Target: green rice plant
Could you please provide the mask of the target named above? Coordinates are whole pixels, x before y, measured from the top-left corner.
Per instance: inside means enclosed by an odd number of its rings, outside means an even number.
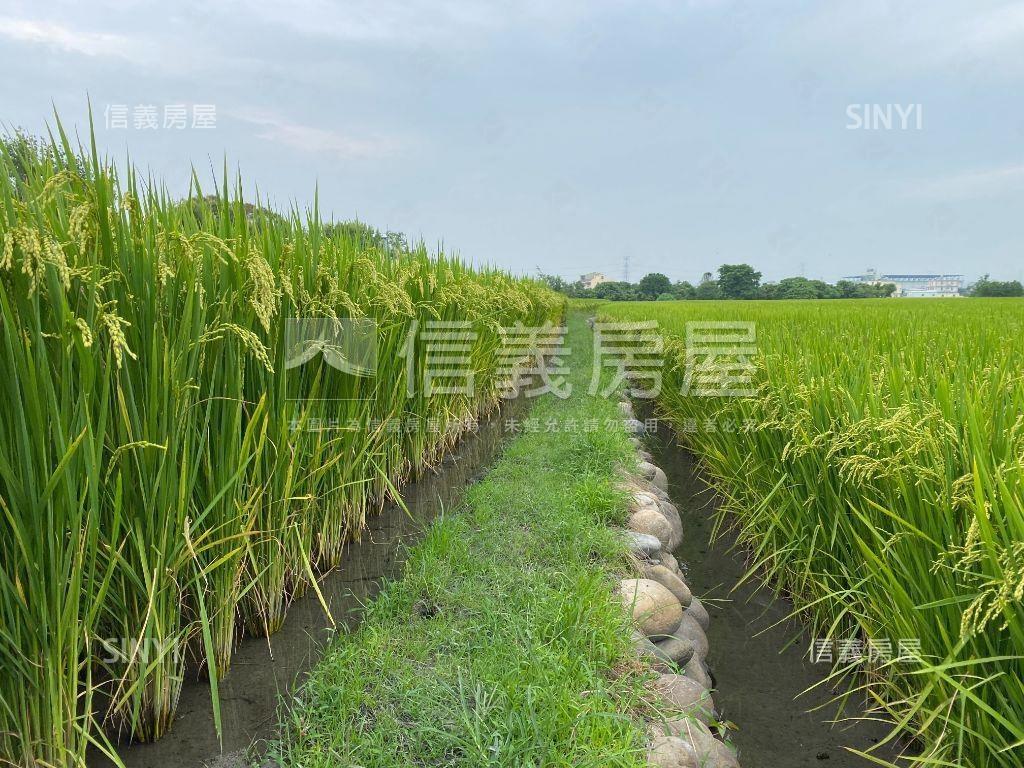
[[[0,424],[0,553],[4,563],[0,585],[0,753],[11,763],[63,765],[81,746],[94,691],[89,657],[91,637],[78,624],[95,622],[109,586],[98,551],[99,492],[104,472],[104,424],[93,415],[112,406],[108,393],[97,379],[98,358],[91,348],[98,309],[94,290],[84,285],[78,307],[65,300],[47,301],[48,294],[60,296],[81,278],[53,237],[46,234],[55,223],[56,213],[37,201],[48,192],[39,180],[31,186],[32,196],[19,197],[8,183],[1,183],[3,245],[0,266],[8,277],[0,281],[0,378],[5,406]],[[64,170],[52,156],[38,160],[51,179]],[[14,158],[5,155],[0,166],[4,180],[12,173]]]
[[[913,759],[922,764],[1000,768],[1021,765],[1024,753],[1024,357],[1017,342],[1024,327],[1024,301],[971,300],[828,302],[686,302],[604,305],[601,316],[618,319],[657,318],[668,345],[660,405],[717,480],[754,571],[765,575],[809,619],[815,637],[892,641],[895,658],[900,640],[921,641],[918,654],[909,642],[905,660],[879,658],[864,671],[867,700],[921,748]],[[687,321],[755,322],[758,354],[751,397],[703,397],[685,393]]]
[[[5,143],[0,151],[0,373],[4,394],[0,411],[0,765],[81,765],[90,742],[111,753],[110,736],[156,740],[170,727],[187,670],[204,667],[216,703],[217,683],[228,672],[240,629],[267,636],[282,625],[290,601],[341,560],[345,545],[403,481],[432,463],[465,431],[464,419],[493,406],[499,384],[494,371],[500,326],[560,319],[565,303],[533,280],[515,280],[491,269],[471,269],[456,258],[367,236],[367,228],[325,225],[315,211],[278,214],[246,202],[242,183],[224,173],[207,196],[195,177],[187,200],[175,201],[153,180],[142,180],[130,167],[120,175],[94,148],[74,147],[59,126],[48,145]],[[369,378],[335,369],[320,355],[298,368],[287,368],[287,323],[294,318],[372,319],[379,348],[377,374]],[[415,389],[425,361],[419,348],[401,356],[413,331],[427,320],[468,318],[482,327],[468,354],[478,382],[474,394],[425,397]],[[435,419],[437,432],[393,430],[384,425],[398,418]]]

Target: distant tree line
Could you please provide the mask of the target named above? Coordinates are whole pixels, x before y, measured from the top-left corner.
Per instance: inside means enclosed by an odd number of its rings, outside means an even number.
[[[1024,296],[1024,285],[1019,281],[994,281],[989,279],[989,275],[986,274],[975,283],[969,295],[977,297],[1020,297]]]
[[[832,284],[803,277],[789,277],[776,282],[761,283],[761,273],[748,264],[720,265],[717,277],[707,272],[696,286],[687,281],[673,282],[662,273],[648,273],[637,284],[621,281],[610,281],[599,284],[593,288],[585,288],[579,281],[571,283],[557,276],[541,275],[551,288],[574,298],[592,298],[619,301],[660,300],[697,300],[720,299],[738,300],[761,299],[827,299],[850,298],[882,298],[891,296],[895,289],[893,284],[874,285],[845,280]]]

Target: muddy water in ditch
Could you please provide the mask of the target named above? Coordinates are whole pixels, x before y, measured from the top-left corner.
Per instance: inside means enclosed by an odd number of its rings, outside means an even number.
[[[310,594],[292,604],[284,627],[269,639],[243,639],[233,657],[230,673],[219,687],[224,740],[222,749],[214,727],[209,684],[186,680],[172,729],[162,740],[152,744],[135,744],[121,748],[119,754],[127,768],[234,768],[245,765],[244,756],[247,749],[275,736],[279,702],[320,658],[332,632],[327,614],[311,589]],[[406,546],[420,539],[427,523],[444,511],[458,504],[468,484],[477,480],[496,457],[503,443],[505,420],[522,409],[522,402],[507,403],[500,414],[480,424],[479,432],[463,439],[441,465],[404,489],[402,495],[408,513],[397,505],[389,505],[381,514],[369,516],[361,541],[348,544],[342,566],[325,577],[319,585],[340,632],[352,629],[359,623],[361,608],[379,592],[383,580],[400,576]],[[89,759],[89,768],[106,768],[114,764],[98,754]]]
[[[828,664],[812,664],[807,656],[812,641],[797,622],[785,620],[793,607],[785,600],[777,599],[761,582],[749,581],[736,588],[747,569],[741,552],[734,549],[735,539],[726,533],[711,540],[718,500],[700,476],[696,456],[681,447],[667,422],[660,421],[656,432],[643,440],[657,465],[667,473],[670,497],[681,512],[685,534],[683,545],[674,553],[688,575],[688,585],[705,601],[711,615],[709,664],[716,680],[715,700],[725,719],[735,723],[739,730],[733,733],[743,768],[861,768],[875,764],[846,750],[846,746],[865,751],[887,736],[888,729],[879,722],[830,722],[840,716],[831,690],[824,686],[802,695],[804,691],[821,682],[831,668]],[[874,754],[891,761],[897,754],[887,745]],[[854,715],[849,705],[840,720]]]

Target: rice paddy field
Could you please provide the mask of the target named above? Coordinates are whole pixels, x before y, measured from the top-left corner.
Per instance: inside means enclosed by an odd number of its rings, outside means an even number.
[[[599,319],[620,321],[656,320],[667,344],[659,407],[701,459],[728,502],[722,524],[735,525],[752,569],[793,600],[795,609],[810,620],[815,638],[828,638],[835,670],[856,669],[858,690],[913,748],[920,764],[1009,768],[1024,765],[1024,349],[1024,302],[1017,300],[933,300],[607,303],[598,308]],[[750,392],[736,396],[703,396],[692,393],[694,355],[687,356],[687,322],[753,322],[756,348]]]
[[[115,737],[152,741],[168,730],[186,673],[208,676],[214,697],[240,634],[270,635],[283,623],[292,597],[317,588],[317,576],[337,563],[344,545],[402,482],[440,459],[474,417],[496,406],[503,381],[498,351],[500,327],[560,320],[565,301],[539,284],[419,248],[382,250],[353,228],[327,226],[314,210],[278,215],[252,204],[240,180],[227,176],[206,191],[195,180],[190,198],[181,201],[131,170],[121,174],[92,147],[82,150],[61,133],[41,153],[0,152],[0,742],[0,766],[83,766],[86,749]],[[288,321],[314,317],[331,321],[372,320],[377,331],[376,376],[347,375],[317,355],[299,368],[289,366]],[[467,344],[474,391],[425,395],[418,382],[427,363],[423,345],[407,346],[410,334],[428,322],[470,321],[475,335]],[[416,428],[392,428],[397,419]]]

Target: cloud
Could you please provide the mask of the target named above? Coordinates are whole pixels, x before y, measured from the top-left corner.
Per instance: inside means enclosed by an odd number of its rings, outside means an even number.
[[[347,0],[343,3],[327,0],[297,0],[284,4],[274,0],[228,0],[218,6],[218,13],[244,14],[262,24],[291,30],[307,36],[347,42],[408,47],[467,47],[480,45],[491,36],[519,25],[547,31],[583,22],[593,23],[596,16],[608,11],[616,12],[636,5],[640,9],[665,9],[669,4],[664,0],[563,0],[553,3],[548,0],[526,0],[485,3],[478,0]]]
[[[1024,3],[1017,2],[994,10],[986,15],[981,15],[969,21],[964,36],[968,46],[981,50],[992,50],[1019,46],[1024,38]]]
[[[968,171],[902,186],[902,190],[905,197],[939,201],[964,200],[1024,192],[1024,163],[988,169]]]
[[[264,0],[247,0],[224,4],[220,10],[232,7],[263,24],[292,30],[308,36],[357,43],[421,44],[450,38],[453,34],[480,33],[498,25],[501,17],[486,4],[456,0],[444,0],[434,3],[417,0],[398,2],[394,0],[354,0],[344,3],[335,3],[328,0],[299,0],[286,4]]]
[[[0,35],[14,41],[33,44],[42,44],[62,50],[92,57],[113,57],[137,60],[143,53],[143,49],[127,37],[121,35],[103,32],[90,32],[47,21],[4,17],[0,17]]]
[[[953,0],[844,0],[818,6],[812,14],[798,21],[787,34],[787,49],[811,54],[825,66],[856,63],[859,71],[889,78],[896,74],[915,74],[923,72],[967,73],[982,64],[990,71],[1010,73],[1024,69],[1024,4],[1018,0],[977,0],[967,4]]]
[[[106,7],[89,21],[98,20],[105,28],[120,30],[116,32],[96,32],[78,24],[73,18],[74,8],[68,8],[58,21],[40,18],[0,16],[0,37],[28,45],[43,46],[67,54],[95,59],[110,59],[130,62],[146,70],[168,74],[189,75],[199,72],[243,71],[248,73],[268,71],[272,65],[265,56],[249,50],[235,57],[224,52],[223,46],[202,44],[200,31],[193,25],[186,27],[182,19],[166,20],[159,26],[144,18],[141,25],[131,26],[132,18],[123,8]],[[216,26],[219,35],[224,26]]]
[[[301,124],[269,111],[250,109],[229,111],[227,115],[259,127],[256,137],[307,152],[329,154],[344,159],[377,158],[394,154],[402,149],[404,143],[397,138],[385,136],[369,137],[355,137],[337,131]]]

